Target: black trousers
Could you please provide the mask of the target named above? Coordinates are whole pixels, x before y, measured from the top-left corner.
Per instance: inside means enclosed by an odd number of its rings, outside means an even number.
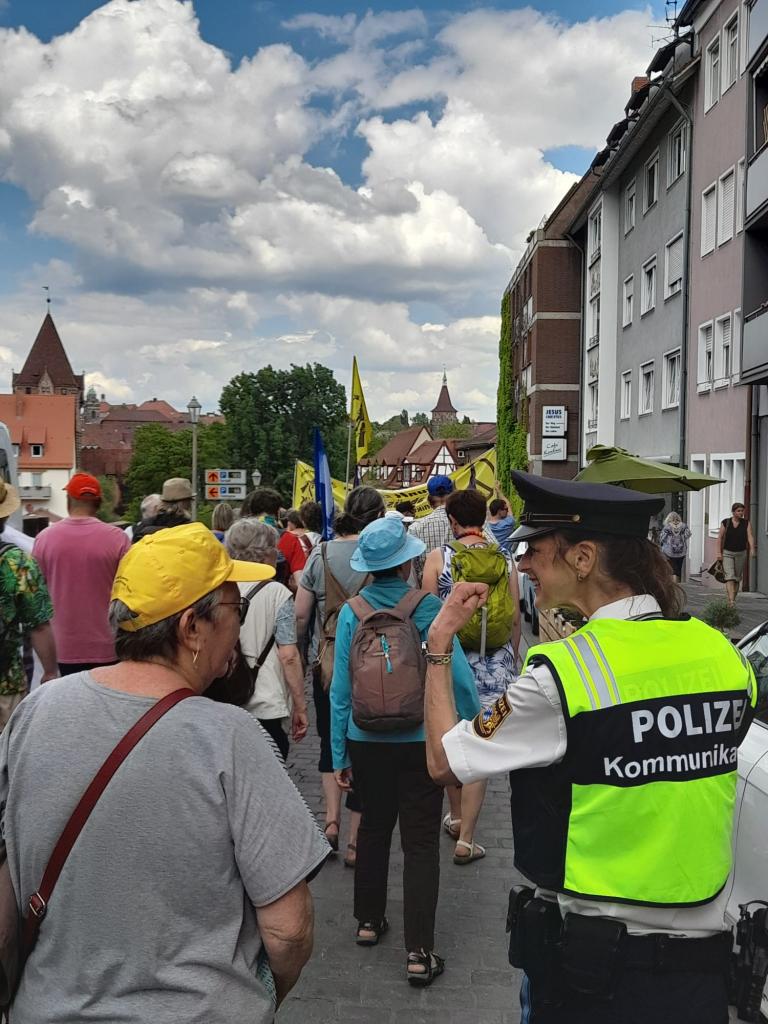
[[[403,889],[404,893],[404,938],[407,951],[432,951],[434,947],[434,927],[439,885],[439,845],[443,790],[431,780],[427,770],[425,742],[361,742],[349,740],[348,744],[356,788],[362,802],[363,812],[358,834],[354,894],[354,914],[359,922],[378,922],[385,916],[390,849],[393,829],[399,818],[402,848],[404,855]]]
[[[271,737],[277,746],[285,762],[287,758],[290,746],[289,740],[281,725],[282,719],[258,719],[260,724]]]
[[[721,974],[694,972],[655,973],[647,971],[622,970],[617,973],[614,998],[609,1001],[574,994],[566,998],[563,1004],[555,1008],[542,1004],[537,998],[536,987],[526,975],[519,994],[522,1011],[521,1024],[729,1024],[726,978]]]

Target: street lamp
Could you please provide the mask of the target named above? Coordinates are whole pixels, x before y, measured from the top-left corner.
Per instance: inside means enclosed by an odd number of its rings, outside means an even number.
[[[197,427],[202,406],[193,394],[188,404],[187,409],[190,422],[192,426],[192,486],[193,490],[192,507],[192,522],[196,521],[197,517],[197,446]]]
[[[254,488],[258,488],[260,484],[262,479],[262,475],[259,469],[257,468],[252,471],[251,477]]]

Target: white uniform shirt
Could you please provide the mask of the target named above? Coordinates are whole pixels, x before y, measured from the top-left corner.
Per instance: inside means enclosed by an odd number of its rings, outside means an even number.
[[[452,771],[462,783],[467,784],[493,775],[524,768],[545,767],[563,760],[567,744],[567,730],[558,689],[550,671],[544,664],[529,669],[508,686],[506,695],[511,711],[488,738],[477,735],[470,721],[461,721],[443,737],[443,746]],[[688,937],[702,937],[723,930],[724,913],[731,882],[730,877],[721,894],[707,905],[690,908],[647,907],[590,900],[538,890],[538,895],[556,899],[563,914],[570,912],[588,916],[615,917],[624,921],[630,933],[666,932]],[[649,594],[617,600],[600,608],[590,617],[590,621],[602,618],[625,620],[661,612],[656,599]]]

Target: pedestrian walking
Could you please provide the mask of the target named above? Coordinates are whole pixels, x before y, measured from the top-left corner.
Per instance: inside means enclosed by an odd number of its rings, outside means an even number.
[[[694,618],[680,618],[683,597],[663,556],[647,539],[648,517],[660,509],[664,500],[618,487],[539,478],[515,471],[512,481],[526,505],[515,538],[529,543],[520,565],[532,580],[539,609],[566,606],[581,610],[588,624],[567,639],[530,648],[522,674],[498,701],[471,721],[457,721],[450,697],[449,665],[433,657],[426,676],[426,715],[430,772],[440,783],[470,782],[509,770],[516,868],[538,888],[516,887],[510,895],[510,961],[526,972],[520,994],[524,1021],[536,1024],[724,1024],[728,1018],[727,980],[732,936],[724,927],[736,787],[737,750],[748,729],[757,696],[753,670],[722,634]],[[429,632],[428,650],[442,653],[488,595],[484,584],[457,584]]]
[[[506,556],[511,558],[515,546],[511,541],[511,537],[516,525],[515,520],[510,511],[509,503],[506,498],[499,496],[488,503],[488,516],[486,526],[486,530],[495,543],[497,543]]]
[[[191,512],[192,501],[195,496],[191,481],[185,478],[170,478],[164,481],[160,496],[148,495],[141,504],[142,520],[132,529],[132,539],[133,543],[161,530],[189,524],[192,518]],[[160,500],[154,501],[155,496]]]
[[[305,554],[308,557],[314,545],[313,541],[309,533],[299,512],[295,509],[290,509],[285,514],[282,521],[284,529],[298,539],[301,544]]]
[[[53,609],[44,579],[35,559],[8,537],[7,520],[21,505],[17,489],[0,479],[0,732],[4,729],[12,713],[28,692],[28,680],[22,652],[25,639],[30,642],[42,665],[42,683],[58,676],[55,642],[50,621],[53,616]]]
[[[318,544],[322,538],[322,507],[318,502],[310,501],[305,501],[300,506],[298,511],[307,531],[306,535],[310,542],[312,548]]]
[[[366,573],[357,571],[349,564],[356,549],[360,532],[368,525],[384,516],[385,506],[379,492],[368,486],[353,488],[347,496],[343,510],[334,520],[335,539],[315,546],[306,565],[296,599],[297,630],[300,640],[308,634],[310,624],[314,621],[312,681],[317,730],[320,738],[320,754],[318,769],[322,776],[325,822],[325,833],[333,849],[338,851],[341,810],[341,794],[334,778],[331,745],[331,716],[328,692],[333,674],[335,634],[338,616],[346,600],[358,592],[367,579]],[[347,792],[346,805],[350,813],[349,832],[344,864],[354,867],[356,855],[356,840],[360,819],[361,804],[353,789]]]
[[[234,508],[227,502],[220,502],[214,507],[211,519],[211,527],[212,531],[218,540],[223,541],[227,531],[235,521],[236,515]]]
[[[663,554],[669,563],[675,577],[676,581],[681,581],[683,568],[688,548],[688,541],[691,535],[691,531],[683,521],[678,513],[672,511],[666,517],[659,538],[659,544]]]
[[[333,764],[339,787],[347,790],[353,781],[362,801],[363,813],[358,835],[354,893],[354,915],[358,922],[357,943],[368,946],[376,945],[388,927],[386,912],[389,857],[393,829],[399,820],[404,859],[403,884],[404,943],[407,952],[406,977],[412,985],[429,985],[444,970],[444,961],[434,951],[434,929],[439,883],[439,847],[442,789],[428,776],[423,723],[423,683],[425,667],[421,646],[441,605],[436,596],[408,587],[412,559],[424,552],[424,542],[408,534],[400,521],[384,518],[363,529],[350,564],[355,571],[372,575],[372,581],[344,606],[338,621],[331,692]],[[453,661],[449,693],[464,718],[480,710],[473,677],[459,644],[455,640],[446,661]]]
[[[293,598],[288,588],[273,578],[254,587],[244,583],[240,584],[241,597],[249,603],[240,630],[240,644],[242,655],[255,679],[253,695],[244,706],[261,724],[275,742],[283,758],[288,756],[290,741],[285,729],[290,728],[290,739],[299,743],[306,735],[308,724],[303,667],[297,644],[296,627]],[[278,532],[272,527],[253,518],[237,520],[227,532],[225,543],[227,551],[233,559],[276,567]]]
[[[276,529],[279,535],[277,577],[283,583],[295,594],[298,588],[303,570],[306,564],[307,556],[303,546],[294,534],[281,528],[279,519],[282,507],[282,499],[279,493],[272,489],[260,486],[246,496],[240,511],[241,518],[255,517]]]
[[[435,475],[427,482],[428,501],[433,511],[427,515],[415,520],[408,529],[410,533],[425,544],[425,554],[414,558],[415,578],[420,586],[427,554],[434,549],[441,548],[453,538],[444,505],[448,496],[455,488],[449,476]]]
[[[270,567],[234,562],[202,523],[156,533],[133,546],[120,564],[109,614],[117,634],[118,665],[77,674],[36,689],[20,706],[0,743],[0,805],[9,866],[16,893],[35,894],[57,840],[76,805],[111,751],[137,721],[171,695],[180,700],[140,740],[104,790],[68,857],[24,971],[11,1013],[16,1021],[81,1024],[89,1020],[131,1020],[167,1024],[196,1020],[212,1024],[272,1024],[277,1007],[297,980],[313,946],[312,903],[307,882],[327,857],[328,847],[261,728],[240,709],[200,698],[212,679],[224,671],[238,637],[243,603],[235,583],[251,582],[274,572]]]
[[[128,525],[124,532],[132,542],[135,538],[135,532],[141,525],[150,521],[159,512],[162,502],[162,500],[159,493],[153,493],[144,497],[140,504],[140,514],[139,521],[135,524]]]
[[[458,637],[473,673],[481,705],[488,708],[502,695],[515,675],[521,631],[517,574],[497,544],[489,544],[484,533],[486,521],[486,500],[478,490],[455,491],[447,497],[445,507],[454,540],[427,555],[423,577],[423,588],[446,601],[457,581],[484,582],[492,587],[484,622],[478,614],[468,634]],[[443,821],[443,829],[456,843],[453,862],[463,866],[485,856],[485,848],[474,841],[475,830],[485,796],[486,780],[480,780],[464,787],[448,786],[449,812]]]
[[[745,518],[745,507],[743,503],[733,503],[731,516],[721,522],[717,540],[717,558],[722,560],[728,604],[734,607],[743,577],[747,551],[753,556],[755,555],[755,542],[751,524]]]
[[[120,528],[101,522],[96,516],[103,498],[99,481],[88,473],[76,473],[66,485],[68,517],[44,529],[35,539],[33,553],[46,581],[53,604],[54,614],[52,622],[60,675],[66,675],[100,665],[111,664],[116,660],[114,638],[108,619],[110,594],[118,563],[131,545],[130,540]]]

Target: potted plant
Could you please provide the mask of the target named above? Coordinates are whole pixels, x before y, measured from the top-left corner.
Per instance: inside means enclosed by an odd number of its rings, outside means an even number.
[[[705,606],[701,615],[702,620],[714,628],[726,633],[740,624],[741,618],[736,608],[732,606],[723,598],[717,598],[712,600]]]

